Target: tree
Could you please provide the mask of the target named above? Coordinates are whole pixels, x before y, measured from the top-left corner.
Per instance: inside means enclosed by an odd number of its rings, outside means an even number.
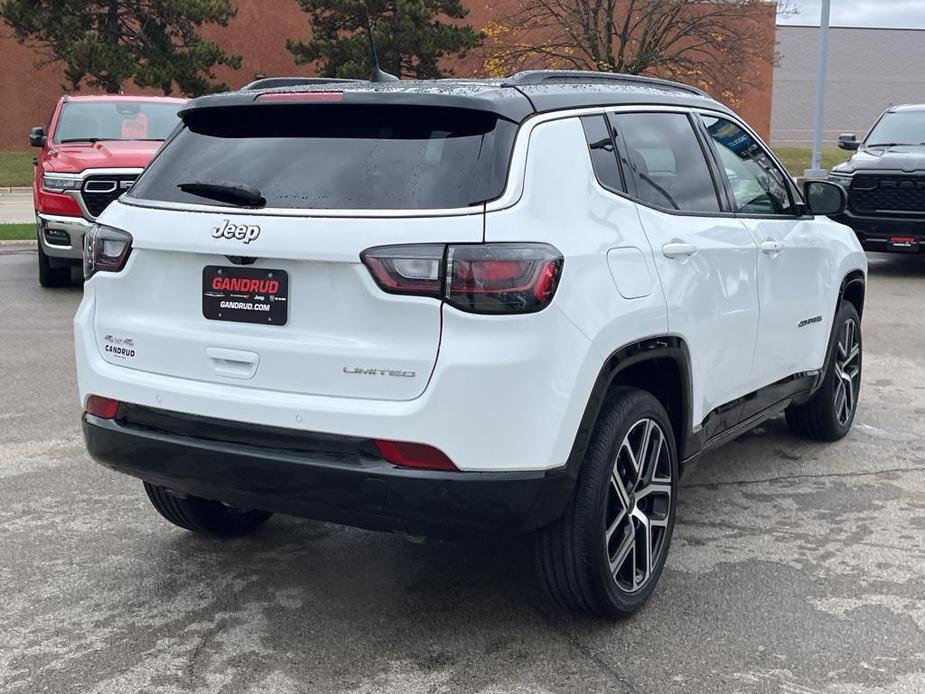
[[[433,78],[442,76],[439,60],[449,56],[465,57],[466,51],[481,44],[481,35],[467,25],[440,21],[440,16],[459,21],[469,13],[460,0],[369,0],[369,10],[381,69],[400,77]],[[322,75],[332,77],[368,78],[373,69],[366,30],[367,4],[362,0],[298,0],[301,7],[310,17],[311,37],[307,42],[287,41],[287,48],[294,55],[296,64],[319,62]]]
[[[775,60],[774,35],[767,27],[773,26],[775,5],[764,0],[520,0],[514,9],[486,30],[490,43],[485,67],[490,73],[499,74],[530,67],[588,69],[631,74],[648,74],[697,84],[732,101],[744,85],[756,83],[755,65],[770,65]]]
[[[199,29],[209,23],[225,26],[237,12],[232,0],[0,0],[0,17],[13,29],[15,37],[20,43],[37,47],[43,56],[38,65],[64,63],[64,75],[72,88],[77,91],[83,83],[117,94],[130,80],[139,87],[155,87],[170,95],[175,86],[184,94],[195,95],[226,88],[223,84],[213,84],[215,65],[240,68],[241,58],[226,52],[216,43],[201,40]]]

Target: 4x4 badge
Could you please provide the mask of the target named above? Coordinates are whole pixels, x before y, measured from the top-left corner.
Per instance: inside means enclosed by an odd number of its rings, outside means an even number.
[[[259,237],[261,230],[259,226],[253,225],[240,225],[232,223],[226,219],[223,224],[213,229],[211,233],[213,238],[218,238],[243,240],[244,244],[248,244]]]

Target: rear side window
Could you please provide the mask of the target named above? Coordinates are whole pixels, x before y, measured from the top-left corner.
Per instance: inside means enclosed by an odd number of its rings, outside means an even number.
[[[674,211],[707,213],[720,211],[719,198],[702,148],[691,123],[685,114],[673,113],[630,113],[613,115],[616,134],[623,139],[630,170],[635,181],[637,196],[644,203]]]
[[[615,192],[626,192],[617,160],[612,135],[604,115],[595,115],[581,118],[594,172],[599,183],[604,187]]]
[[[237,108],[193,111],[185,117],[187,127],[174,138],[130,192],[133,198],[204,205],[228,204],[177,188],[188,183],[228,184],[257,189],[269,208],[316,209],[435,209],[464,207],[501,196],[506,180],[517,125],[486,112],[435,107],[379,106],[335,104],[313,105],[291,104],[242,106]]]

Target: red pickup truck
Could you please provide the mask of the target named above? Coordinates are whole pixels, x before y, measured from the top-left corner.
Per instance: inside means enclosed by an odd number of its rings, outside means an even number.
[[[46,288],[71,284],[73,268],[81,265],[83,235],[107,206],[129,188],[179,122],[177,112],[186,100],[163,97],[107,96],[65,96],[58,101],[47,128],[37,127],[30,131],[30,145],[42,149],[36,161],[33,191],[37,225],[40,284]]]

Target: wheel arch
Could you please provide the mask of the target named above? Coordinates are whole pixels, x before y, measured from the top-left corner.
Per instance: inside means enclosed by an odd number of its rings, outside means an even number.
[[[826,347],[825,361],[812,390],[804,400],[812,396],[821,386],[834,358],[837,327],[837,317],[843,300],[847,301],[853,305],[862,319],[866,292],[866,275],[860,270],[852,270],[842,280],[837,300],[835,304],[830,333]]]
[[[662,403],[668,413],[673,429],[679,457],[682,462],[694,454],[692,432],[692,387],[690,354],[686,343],[678,336],[660,336],[629,344],[613,352],[605,361],[594,384],[573,443],[566,466],[568,472],[576,478],[580,469],[594,429],[611,393],[617,386],[629,386],[648,391]]]
[[[854,270],[844,277],[842,282],[839,294],[839,301],[846,300],[853,304],[859,316],[863,318],[863,313],[866,291],[866,279],[864,273],[860,270]]]

